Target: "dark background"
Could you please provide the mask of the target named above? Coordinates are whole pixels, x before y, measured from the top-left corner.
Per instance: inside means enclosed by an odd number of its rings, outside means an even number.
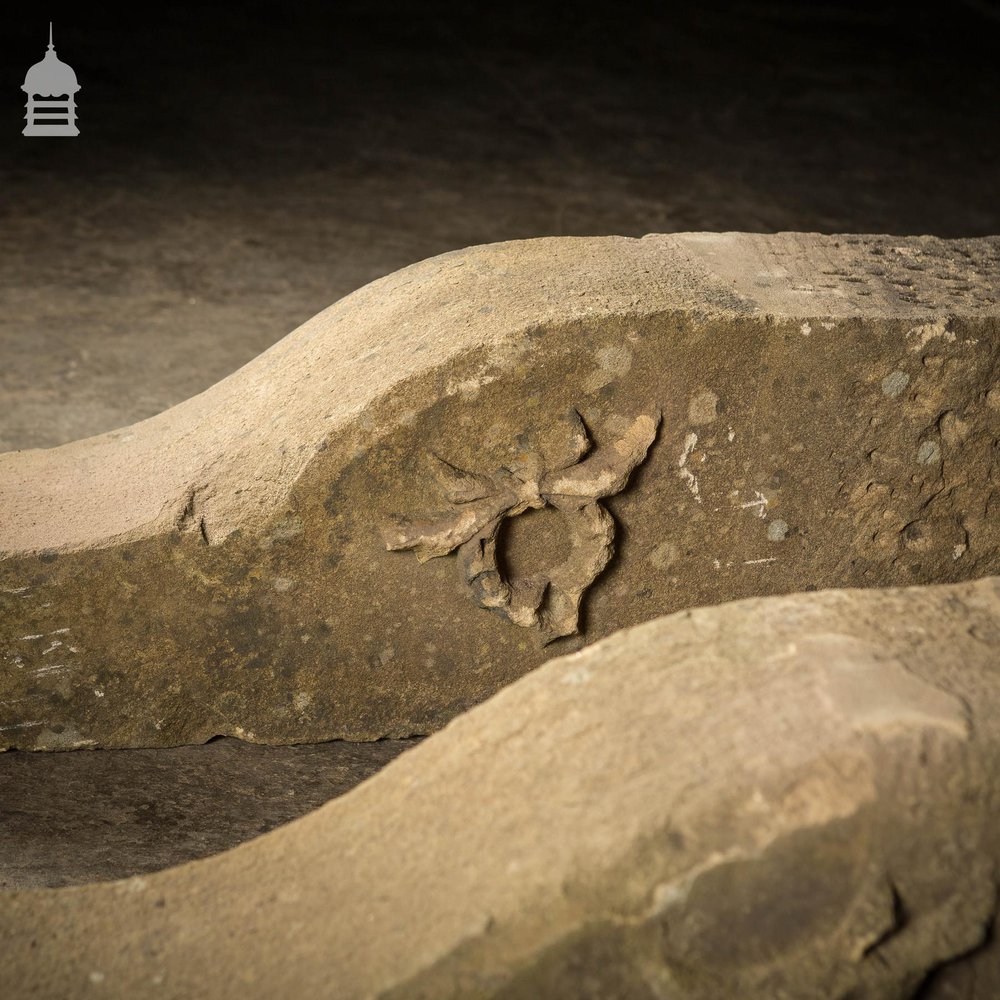
[[[48,11],[24,12],[4,27],[2,161],[5,182],[54,171],[139,189],[163,173],[214,178],[234,184],[291,181],[301,173],[324,172],[334,187],[374,176],[401,183],[410,197],[384,224],[412,224],[428,206],[418,193],[448,181],[498,196],[504,187],[552,184],[555,178],[615,211],[613,196],[646,199],[651,222],[735,229],[832,228],[957,235],[996,233],[1000,201],[997,136],[1000,116],[1000,5],[984,0],[935,4],[897,3],[747,2],[640,5],[388,3],[304,3],[243,8],[215,3],[164,5],[160,18],[138,4],[128,12],[88,5],[56,7],[56,48],[80,76],[83,141],[65,144],[13,141],[23,123],[23,72],[45,52]],[[542,217],[518,236],[553,231],[560,220]],[[561,222],[566,232],[577,230],[572,215]]]
[[[337,298],[374,278],[427,256],[467,245],[522,237],[692,230],[819,230],[967,236],[1000,233],[1000,6],[987,0],[926,4],[746,2],[643,5],[304,3],[255,8],[188,2],[151,9],[62,4],[4,15],[0,122],[0,449],[59,443],[147,417],[209,386]],[[23,138],[23,72],[44,54],[50,15],[58,54],[77,71],[80,138]]]

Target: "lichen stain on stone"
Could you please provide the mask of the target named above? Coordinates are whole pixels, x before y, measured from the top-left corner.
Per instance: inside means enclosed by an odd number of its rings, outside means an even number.
[[[614,521],[598,500],[623,491],[633,470],[643,461],[655,439],[661,413],[638,415],[615,442],[591,451],[591,438],[579,413],[573,409],[561,418],[565,431],[561,441],[544,455],[530,446],[530,435],[523,435],[526,447],[508,464],[490,474],[470,473],[429,452],[430,469],[449,508],[423,516],[396,515],[382,525],[383,539],[388,550],[413,550],[421,562],[458,550],[462,578],[481,607],[494,611],[518,626],[539,628],[546,642],[578,632],[581,596],[609,562],[614,552]],[[556,566],[521,576],[506,574],[498,544],[501,524],[527,510],[553,507],[562,514],[570,540],[569,553]]]
[[[932,440],[925,440],[920,445],[917,452],[917,461],[921,464],[927,465],[936,463],[941,458],[941,452],[939,442]]]
[[[910,379],[908,374],[900,370],[896,370],[882,379],[881,386],[883,394],[889,398],[897,398],[905,389],[909,383]]]
[[[711,423],[717,418],[719,399],[716,393],[706,389],[693,396],[689,402],[688,415],[689,422],[694,425],[702,425]]]
[[[594,393],[629,373],[633,360],[631,351],[626,347],[618,345],[601,348],[596,353],[597,367],[584,382],[584,389],[590,393]]]
[[[785,540],[789,532],[789,525],[783,520],[779,519],[770,523],[768,527],[767,534],[768,539],[773,542],[780,542]]]

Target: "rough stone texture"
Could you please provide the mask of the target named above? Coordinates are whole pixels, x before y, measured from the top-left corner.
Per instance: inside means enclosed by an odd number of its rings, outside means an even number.
[[[24,748],[171,745],[227,734],[263,743],[396,737],[431,731],[550,656],[668,611],[747,596],[837,586],[878,586],[971,579],[1000,570],[998,455],[1000,432],[1000,239],[698,235],[548,240],[474,248],[423,262],[367,286],[336,304],[213,389],[142,424],[59,448],[0,455],[0,656],[0,740]],[[561,414],[579,412],[602,453],[642,414],[662,413],[658,436],[623,491],[602,501],[617,525],[613,558],[583,598],[581,634],[553,643],[477,606],[449,555],[422,565],[408,553],[387,552],[379,529],[391,513],[421,515],[438,497],[429,452],[462,469],[483,472],[521,462],[528,441],[543,454],[566,434]],[[523,578],[546,571],[565,557],[566,536],[557,511],[529,511],[498,537],[502,555]]]
[[[61,998],[91,995],[236,998],[591,997],[777,1000],[910,997],[935,969],[956,962],[930,983],[940,996],[992,999],[1000,988],[990,930],[997,905],[1000,721],[1000,579],[892,590],[844,590],[756,599],[675,614],[614,635],[588,648],[552,661],[457,720],[334,803],[231,852],[155,875],[106,885],[0,894],[0,995]]]
[[[519,627],[538,627],[547,641],[578,633],[581,597],[614,555],[614,521],[598,501],[624,489],[632,472],[644,460],[656,436],[661,414],[643,414],[627,425],[623,436],[592,453],[589,435],[579,413],[572,409],[555,421],[556,450],[545,453],[526,448],[491,476],[467,472],[435,457],[434,467],[448,507],[442,512],[422,517],[395,516],[382,528],[387,550],[414,550],[421,562],[457,549],[463,579],[481,607],[492,610]],[[512,562],[510,539],[502,547],[498,535],[508,519],[549,506],[563,513],[562,529],[567,535],[565,556],[528,575],[517,575],[508,564]],[[560,423],[565,430],[563,441],[558,441]]]
[[[54,887],[115,879],[158,870],[223,851],[300,816],[349,790],[412,745],[412,741],[338,742],[307,746],[264,747],[223,737],[202,746],[41,754],[14,751],[0,756],[0,889]]]

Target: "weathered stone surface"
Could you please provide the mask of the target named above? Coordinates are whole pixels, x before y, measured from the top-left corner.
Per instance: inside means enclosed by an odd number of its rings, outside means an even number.
[[[565,417],[567,450],[547,456],[533,450],[522,454],[490,476],[469,473],[433,456],[435,473],[451,508],[432,517],[395,517],[382,528],[387,550],[414,549],[420,562],[458,550],[463,579],[481,607],[496,611],[510,622],[525,627],[539,626],[547,642],[578,632],[581,596],[606,566],[614,552],[614,521],[598,501],[624,489],[633,470],[644,460],[656,436],[660,415],[643,414],[630,424],[622,437],[590,455],[590,439],[580,415],[573,409]],[[497,549],[497,535],[505,520],[548,505],[563,512],[569,551],[564,560],[528,576],[506,578]]]
[[[60,448],[0,455],[0,744],[28,748],[171,745],[227,734],[265,743],[426,733],[547,659],[626,626],[682,608],[750,596],[836,586],[869,587],[970,579],[1000,570],[1000,333],[1000,240],[944,241],[932,238],[694,235],[624,239],[550,239],[475,248],[423,262],[372,284],[341,301],[213,389],[147,422]],[[387,551],[382,531],[390,516],[419,517],[439,507],[441,463],[454,470],[453,503],[472,509],[483,481],[505,467],[525,490],[580,446],[562,418],[577,412],[602,456],[643,417],[661,416],[655,438],[620,490],[580,509],[525,509],[472,549],[421,563],[408,552]],[[591,546],[584,560],[573,556],[572,538]]]
[[[630,629],[544,665],[394,761],[376,776],[318,811],[226,854],[147,877],[79,888],[0,894],[0,995],[66,999],[84,995],[235,998],[592,997],[692,1000],[911,996],[931,970],[957,961],[945,984],[961,988],[964,963],[976,968],[962,997],[987,999],[998,995],[989,932],[997,906],[1000,721],[1000,579],[972,583],[891,590],[845,590],[757,599],[679,613]]]

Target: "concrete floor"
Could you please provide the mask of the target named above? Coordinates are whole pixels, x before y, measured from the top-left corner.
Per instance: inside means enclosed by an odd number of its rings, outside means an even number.
[[[418,740],[387,740],[369,744],[334,742],[314,746],[260,747],[221,737],[203,746],[162,749],[33,754],[13,752],[0,756],[0,890],[76,884],[127,877],[210,855],[270,830],[349,790]]]
[[[593,14],[567,4],[562,15],[517,3],[471,17],[467,8],[401,4],[288,5],[272,20],[216,4],[173,5],[154,31],[102,10],[56,20],[56,49],[80,77],[78,140],[24,140],[18,105],[8,101],[0,121],[0,450],[51,446],[150,417],[229,374],[331,302],[381,275],[431,255],[472,244],[536,236],[714,230],[926,233],[973,236],[1000,232],[999,15],[990,0],[970,0],[925,15],[912,4],[745,2],[630,13],[620,6]],[[59,884],[144,871],[223,849],[337,795],[389,759],[385,746],[261,750],[231,742],[148,757],[149,751],[0,757],[0,886]],[[16,94],[26,68],[43,55],[46,25],[26,15],[7,26],[2,91]]]

